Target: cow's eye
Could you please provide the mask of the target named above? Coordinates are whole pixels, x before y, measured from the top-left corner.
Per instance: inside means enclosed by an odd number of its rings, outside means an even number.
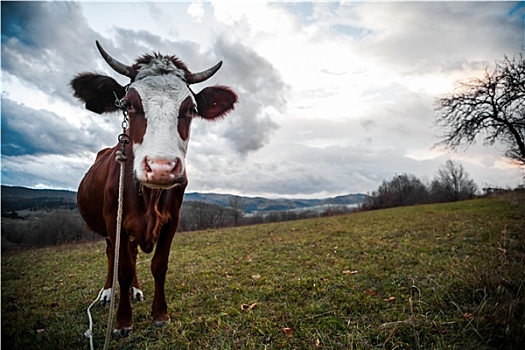
[[[198,111],[196,106],[193,106],[188,109],[186,113],[184,113],[180,114],[178,118],[180,119],[183,118],[192,118],[198,115]]]

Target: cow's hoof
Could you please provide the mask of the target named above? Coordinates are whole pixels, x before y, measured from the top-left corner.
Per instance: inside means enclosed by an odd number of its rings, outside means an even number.
[[[101,295],[100,300],[99,302],[100,306],[105,307],[105,306],[110,304],[111,299],[112,289],[110,288],[106,289],[104,289]]]
[[[114,329],[113,332],[113,338],[115,339],[119,339],[128,337],[131,333],[132,331],[132,327],[125,327],[121,329]]]
[[[170,322],[170,318],[168,315],[164,315],[166,316],[159,317],[154,320],[153,321],[153,325],[160,328],[165,326]]]
[[[144,301],[144,296],[143,292],[139,289],[134,287],[132,287],[131,294],[132,292],[132,297],[133,301],[141,302]]]

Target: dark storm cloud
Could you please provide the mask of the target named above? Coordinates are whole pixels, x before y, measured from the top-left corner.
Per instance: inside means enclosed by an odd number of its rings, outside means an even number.
[[[77,157],[73,159],[55,155],[26,155],[24,156],[2,156],[2,170],[1,168],[2,183],[14,186],[22,186],[52,188],[58,188],[76,190],[82,174],[85,173],[92,159]]]
[[[235,117],[228,120],[228,127],[223,133],[232,143],[235,150],[241,154],[245,154],[259,149],[267,143],[274,131],[278,128],[278,124],[272,119],[271,109],[282,111],[286,108],[286,96],[289,89],[278,72],[269,61],[259,55],[253,50],[239,42],[230,42],[219,39],[214,47],[218,55],[224,58],[224,69],[227,80],[238,92],[240,101],[236,108]]]
[[[110,133],[101,128],[96,127],[94,123],[85,123],[89,125],[81,129],[71,124],[53,112],[45,110],[36,110],[15,102],[3,97],[1,110],[2,118],[2,156],[34,155],[55,154],[68,155],[85,152],[99,148],[101,140],[110,140]]]
[[[31,23],[32,15],[30,7],[23,3],[19,2],[1,2],[1,29],[2,45],[11,38],[16,38],[27,46],[35,46],[34,38],[30,36],[27,30],[27,26]]]
[[[200,47],[197,43],[181,40],[176,41],[168,40],[144,30],[137,31],[123,28],[115,28],[115,37],[114,42],[110,42],[107,49],[112,55],[115,51],[115,58],[120,59],[127,64],[131,64],[135,59],[144,54],[151,54],[155,51],[165,55],[174,55],[186,63],[190,71],[200,71],[209,67],[204,67],[208,58],[199,53]],[[215,64],[210,61],[210,65]],[[204,66],[199,68],[200,64]]]
[[[16,76],[27,83],[50,95],[72,102],[74,101],[68,85],[72,77],[79,72],[87,70],[86,62],[92,62],[94,57],[98,57],[94,43],[98,35],[88,27],[85,19],[81,13],[79,4],[67,2],[2,2],[2,70],[6,73]]]

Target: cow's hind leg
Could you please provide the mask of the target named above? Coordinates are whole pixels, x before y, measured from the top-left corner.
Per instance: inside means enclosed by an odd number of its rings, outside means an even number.
[[[105,282],[103,291],[100,298],[99,302],[101,306],[105,306],[109,305],[111,299],[112,289],[111,290],[112,284],[114,265],[114,248],[112,243],[108,236],[106,238],[106,252],[108,263],[108,268]]]
[[[137,276],[136,268],[135,267],[135,272],[132,283],[130,292],[132,296],[132,300],[137,301],[139,302],[144,300],[144,296],[139,283]],[[138,252],[138,249],[136,241],[134,239],[130,239],[129,243],[131,256],[133,265],[136,267],[136,260]]]

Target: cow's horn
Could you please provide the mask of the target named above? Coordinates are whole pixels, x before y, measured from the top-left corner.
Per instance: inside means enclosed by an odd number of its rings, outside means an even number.
[[[193,84],[202,82],[208,79],[214,75],[220,68],[222,64],[221,60],[219,63],[212,67],[202,72],[194,73],[192,73],[186,77],[186,80],[188,84]]]
[[[96,41],[96,45],[100,53],[104,59],[112,69],[118,73],[128,77],[133,78],[134,77],[133,70],[131,67],[124,64],[116,60],[109,55],[102,47],[99,43],[100,42]]]

